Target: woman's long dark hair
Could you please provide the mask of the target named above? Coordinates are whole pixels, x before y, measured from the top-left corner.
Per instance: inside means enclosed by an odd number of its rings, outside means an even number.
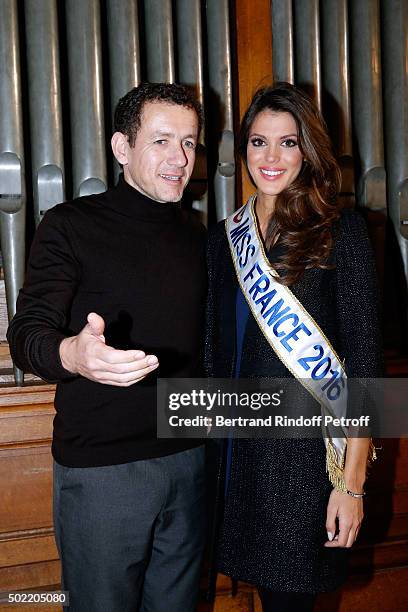
[[[275,266],[284,273],[280,280],[286,285],[291,285],[300,279],[306,269],[311,267],[328,268],[328,259],[333,246],[333,225],[340,215],[342,206],[337,199],[341,181],[340,171],[334,156],[324,120],[312,101],[304,92],[289,83],[279,82],[274,85],[257,91],[242,120],[239,139],[239,152],[247,164],[247,146],[251,127],[257,115],[264,110],[290,113],[296,122],[299,148],[305,160],[298,176],[277,198],[273,215],[269,223],[266,235],[266,246],[279,244],[285,247],[285,255]]]

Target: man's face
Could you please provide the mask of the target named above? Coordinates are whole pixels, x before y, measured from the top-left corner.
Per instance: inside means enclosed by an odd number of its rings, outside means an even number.
[[[195,151],[198,135],[198,119],[194,110],[178,105],[159,102],[147,102],[143,108],[140,126],[133,148],[126,142],[123,150],[125,161],[119,160],[123,165],[125,181],[145,195],[159,202],[175,202],[180,200],[193,170],[195,159]]]

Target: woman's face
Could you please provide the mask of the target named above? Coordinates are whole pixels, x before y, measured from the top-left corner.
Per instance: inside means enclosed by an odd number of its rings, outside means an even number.
[[[299,173],[302,165],[303,157],[298,145],[298,138],[296,122],[291,114],[286,112],[275,112],[268,110],[264,110],[257,115],[250,128],[247,149],[247,165],[259,194],[274,203],[277,196],[295,180]]]

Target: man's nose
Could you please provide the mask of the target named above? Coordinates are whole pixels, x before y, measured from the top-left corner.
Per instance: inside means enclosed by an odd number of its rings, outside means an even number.
[[[169,165],[173,165],[178,167],[182,167],[186,166],[188,162],[188,157],[187,159],[186,153],[181,143],[179,144],[174,144],[169,152],[169,156],[167,160]]]

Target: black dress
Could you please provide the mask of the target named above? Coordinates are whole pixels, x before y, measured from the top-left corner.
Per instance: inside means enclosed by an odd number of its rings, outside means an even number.
[[[267,589],[282,591],[313,593],[335,589],[344,580],[346,572],[347,549],[324,548],[327,537],[325,526],[327,503],[332,488],[325,470],[325,447],[323,439],[240,440],[233,441],[230,477],[219,538],[217,567],[222,573]],[[337,227],[335,244],[331,257],[334,268],[329,270],[315,269],[307,270],[301,280],[292,286],[291,290],[322,329],[345,364],[348,377],[368,378],[381,376],[382,366],[375,271],[370,245],[363,219],[353,211],[344,211]],[[224,227],[222,222],[210,233],[208,250],[209,284],[205,367],[210,377],[230,377],[234,373],[236,358],[236,322],[235,311],[237,282]],[[244,338],[240,367],[240,377],[291,377],[290,373],[278,358],[261,332],[253,316],[249,315]],[[272,264],[277,254],[274,249],[269,254]]]

